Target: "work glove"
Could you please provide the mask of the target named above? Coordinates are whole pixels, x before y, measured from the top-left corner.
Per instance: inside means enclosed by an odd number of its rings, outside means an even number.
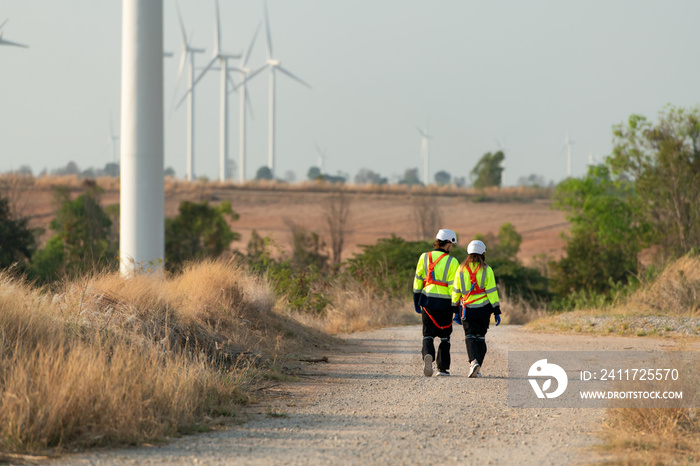
[[[461,317],[459,312],[458,312],[456,313],[455,314],[453,320],[456,324],[461,325],[462,325],[462,322]]]
[[[497,327],[501,322],[501,316],[499,315],[494,315],[495,320],[496,324]]]
[[[422,310],[421,310],[420,306],[416,305],[414,305],[414,309],[416,313],[421,314],[422,314]]]

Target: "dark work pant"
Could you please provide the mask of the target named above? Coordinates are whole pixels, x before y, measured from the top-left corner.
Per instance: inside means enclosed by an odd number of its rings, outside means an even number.
[[[452,332],[452,322],[453,312],[428,309],[423,309],[422,315],[423,331],[422,358],[429,353],[436,362],[439,371],[445,371],[449,370],[451,362],[450,349],[450,336]],[[441,338],[436,357],[434,338]],[[442,329],[437,326],[448,327]],[[430,316],[434,319],[438,326],[433,321]]]
[[[466,311],[466,316],[463,320],[463,326],[465,334],[466,347],[470,363],[475,359],[479,365],[483,365],[484,358],[487,351],[487,346],[485,340],[485,336],[488,330],[490,319],[493,309],[490,304],[481,308],[468,308]]]

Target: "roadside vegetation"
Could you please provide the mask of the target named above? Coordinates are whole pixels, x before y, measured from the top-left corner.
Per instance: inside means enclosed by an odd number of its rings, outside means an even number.
[[[293,185],[273,180],[256,180],[234,189],[256,189],[328,191],[325,231],[308,231],[303,224],[286,221],[292,244],[283,246],[254,232],[244,252],[230,249],[238,215],[228,200],[210,204],[211,182],[184,183],[168,178],[166,192],[188,197],[166,224],[164,273],[123,279],[117,273],[119,205],[102,205],[102,189],[114,189],[115,178],[80,179],[73,175],[57,177],[6,176],[0,182],[0,451],[21,453],[149,442],[242,418],[244,404],[256,399],[273,380],[293,376],[295,367],[329,345],[334,334],[420,322],[409,303],[416,258],[431,247],[433,232],[443,226],[439,213],[430,208],[431,195],[465,196],[475,202],[525,202],[550,197],[571,223],[563,259],[535,258],[527,267],[518,258],[522,237],[510,223],[459,242],[482,238],[490,247],[486,258],[497,276],[505,323],[529,325],[533,330],[624,335],[698,338],[700,325],[700,109],[667,108],[655,123],[636,115],[614,129],[614,152],[580,179],[567,179],[554,188],[530,187],[499,189],[503,152],[486,153],[472,173],[473,188],[450,183],[449,174],[443,172],[437,185],[421,186],[412,170],[400,184],[341,185],[319,174],[314,179]],[[611,410],[609,422],[616,434],[604,434],[615,451],[629,452],[631,462],[642,448],[669,451],[681,462],[697,457],[698,418],[690,410],[623,410]],[[340,260],[353,213],[351,192],[418,194],[414,203],[415,231],[425,238],[416,242],[393,236],[361,247],[363,251],[344,261]],[[23,192],[32,185],[54,190],[55,215],[48,232],[30,229],[22,208]],[[452,252],[461,262],[467,255],[462,245]]]

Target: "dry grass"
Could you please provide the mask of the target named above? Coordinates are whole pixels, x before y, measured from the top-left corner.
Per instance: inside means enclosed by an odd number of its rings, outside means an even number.
[[[650,406],[635,408],[619,408],[613,407],[608,409],[605,424],[600,433],[605,442],[600,448],[615,457],[615,462],[619,464],[700,464],[700,419],[696,408],[663,408]],[[673,387],[674,391],[682,391],[684,399],[698,401],[698,368],[682,373],[683,381],[681,387]],[[630,384],[622,385],[618,389],[638,390],[639,387]],[[666,390],[668,386],[658,385],[649,389],[653,390]]]
[[[526,324],[546,316],[546,308],[540,306],[536,306],[526,301],[518,296],[510,296],[502,290],[499,290],[499,295],[502,312],[502,324]]]
[[[171,279],[141,276],[126,280],[114,275],[99,275],[69,283],[56,294],[36,289],[0,273],[0,451],[20,453],[55,449],[150,442],[237,416],[244,404],[270,371],[274,374],[277,360],[329,341],[323,336],[271,311],[273,300],[267,286],[232,263],[210,262],[192,265],[182,275]]]
[[[413,304],[406,301],[379,299],[366,289],[358,285],[348,285],[333,291],[332,301],[334,305],[329,306],[324,316],[311,319],[307,318],[302,322],[331,334],[349,333],[396,325],[419,324],[420,319],[413,309]]]
[[[671,263],[664,269],[660,276],[650,282],[644,283],[619,309],[624,312],[657,315],[700,316],[700,257],[693,255],[687,255]]]

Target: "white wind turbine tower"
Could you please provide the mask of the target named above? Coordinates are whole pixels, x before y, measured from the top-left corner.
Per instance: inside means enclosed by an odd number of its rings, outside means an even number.
[[[28,45],[10,41],[5,39],[3,39],[3,32],[2,30],[8,20],[7,19],[1,24],[0,25],[0,45],[15,46],[25,48],[29,48]]]
[[[228,158],[228,59],[239,59],[241,55],[226,54],[221,51],[221,38],[220,23],[219,2],[217,0],[215,4],[216,8],[215,35],[214,52],[211,60],[193,83],[191,90],[202,78],[213,65],[217,61],[219,61],[221,74],[221,79],[220,83],[221,89],[220,128],[220,182],[226,181],[226,165]]]
[[[188,41],[179,7],[177,9],[182,41],[182,45],[181,58],[177,78],[178,84],[184,69],[188,56],[189,58],[188,83],[187,100],[187,148],[186,171],[186,180],[191,181],[195,178],[194,161],[194,145],[195,135],[194,128],[195,124],[194,109],[195,102],[194,89],[195,53],[203,53],[205,49],[196,48],[192,47]]]
[[[317,143],[314,143],[317,151],[319,155],[318,154],[317,164],[321,174],[325,173],[325,161],[327,158],[327,153],[323,150],[321,149]]]
[[[572,174],[572,157],[571,146],[574,142],[569,139],[569,135],[567,131],[565,138],[565,147],[567,151],[567,177],[570,178]]]
[[[163,0],[122,0],[121,103],[120,188],[120,268],[122,277],[149,270],[162,271],[165,255],[164,206],[163,95]]]
[[[114,126],[112,117],[110,114],[110,135],[107,144],[105,148],[112,146],[113,158],[113,163],[116,164],[118,163],[120,134],[114,131]]]
[[[430,140],[433,137],[429,134],[429,130],[427,128],[425,131],[418,127],[417,130],[422,136],[421,143],[421,155],[424,160],[424,185],[428,187],[429,181],[429,169],[430,147]]]
[[[281,61],[273,58],[272,44],[267,3],[263,2],[264,8],[267,43],[267,63],[270,68],[269,91],[269,128],[268,143],[269,147],[268,158],[268,167],[274,177],[275,170],[275,93],[276,91],[275,84],[276,71],[278,70],[293,79],[310,89],[311,86],[281,66]]]
[[[239,131],[239,167],[238,174],[239,182],[242,183],[245,181],[246,155],[246,105],[250,105],[250,102],[246,86],[248,81],[265,69],[269,65],[265,64],[254,71],[247,67],[247,64],[259,31],[259,25],[255,33],[239,67],[233,67],[229,70],[237,72],[242,75],[242,82],[234,90],[240,89],[240,108]]]

